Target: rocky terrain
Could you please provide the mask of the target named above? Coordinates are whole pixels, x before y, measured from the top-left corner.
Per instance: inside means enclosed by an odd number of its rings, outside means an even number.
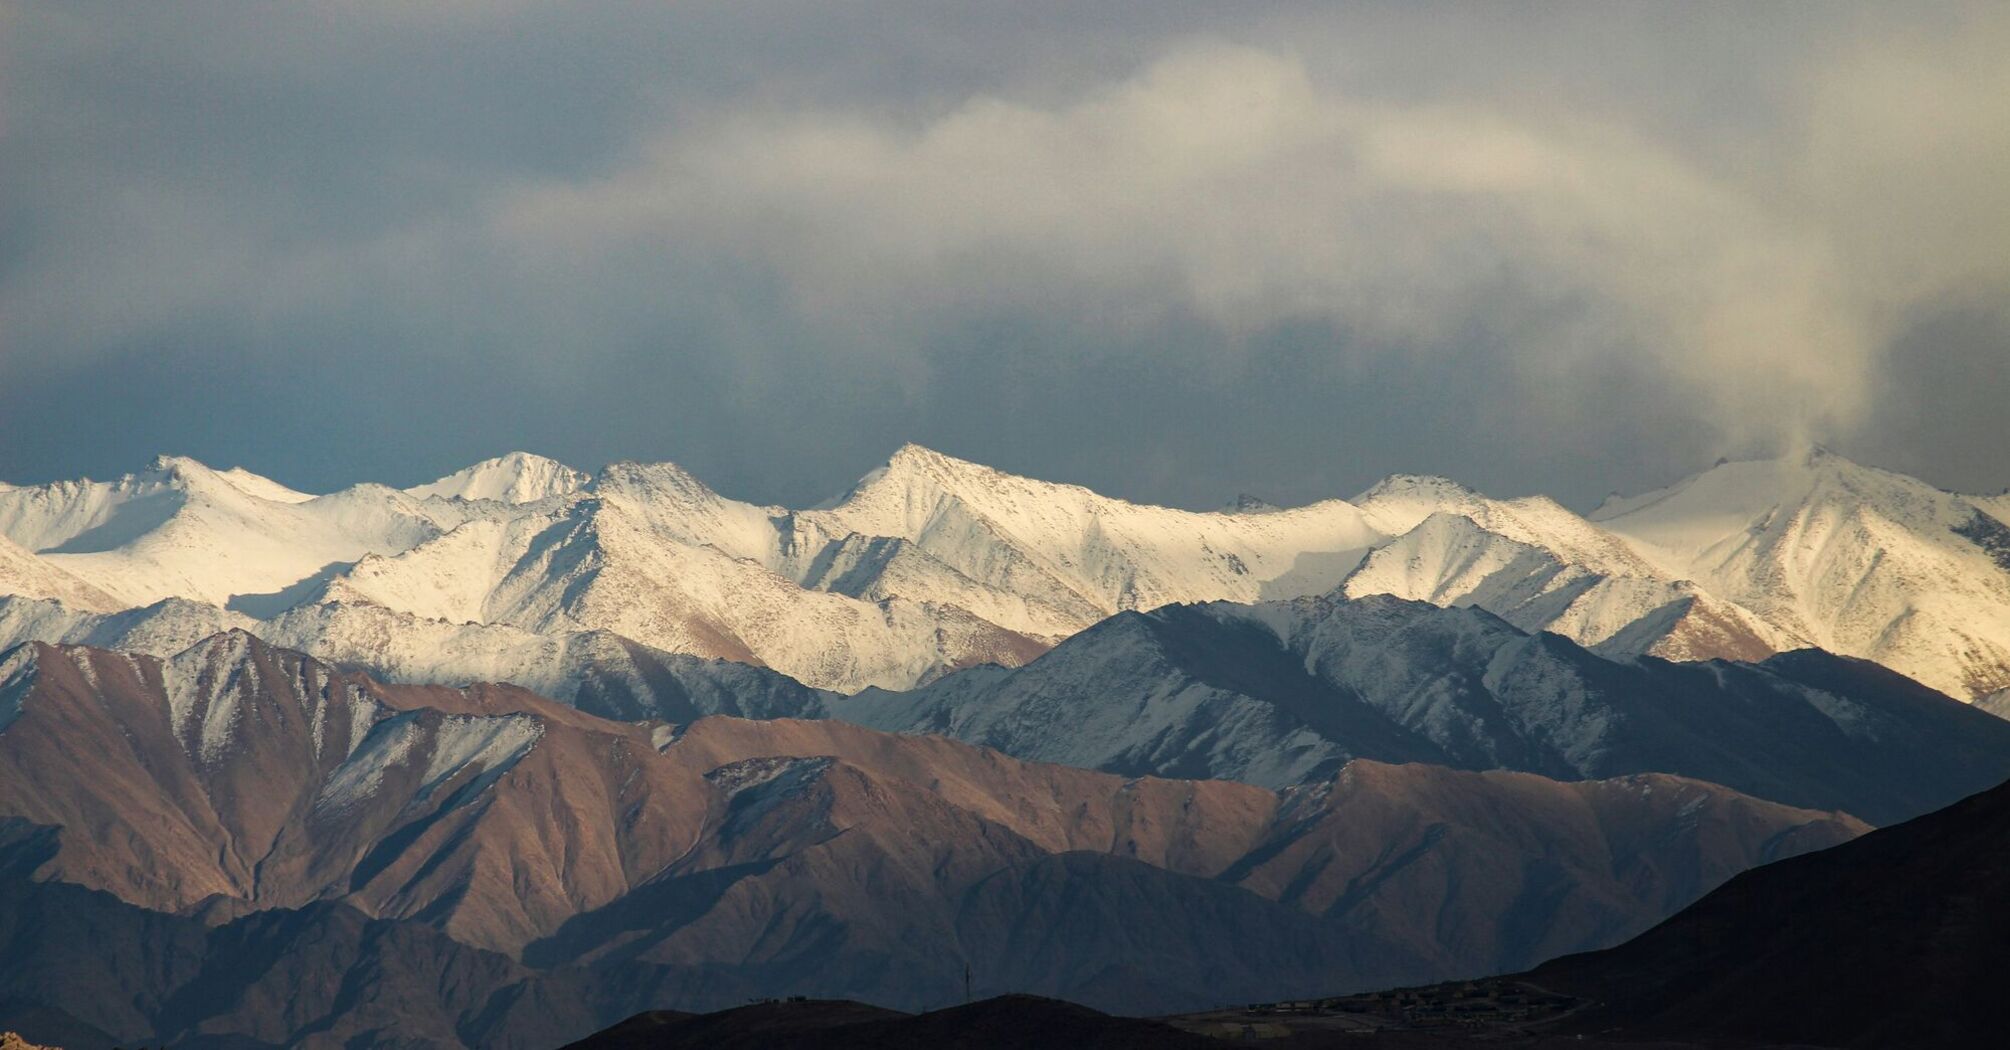
[[[406,491],[366,485],[323,496],[178,458],[114,481],[0,488],[0,1026],[74,1050],[112,1045],[550,1047],[652,1009],[663,1039],[758,1039],[803,1010],[718,1014],[758,997],[871,1002],[842,1023],[889,1045],[942,1036],[944,1021],[1125,1040],[1145,1029],[1017,994],[1147,1015],[1502,973],[1625,941],[1754,867],[1833,847],[1998,784],[2010,773],[2010,554],[2001,502],[1954,495],[1823,453],[1717,468],[1582,517],[1542,497],[1495,500],[1438,478],[1393,477],[1352,500],[1202,513],[1139,506],[908,447],[829,505],[798,511],[731,501],[671,464],[616,464],[593,474],[515,453]],[[1723,1005],[1714,1029],[1665,1002],[1572,985],[1638,1031],[1771,1039],[1836,1035],[1787,1011],[1768,1029],[1738,997],[1764,980],[1713,991],[1693,971],[1744,972],[1678,951],[1657,931],[1610,968]],[[1972,894],[1945,904],[1892,904],[1971,956]],[[1839,935],[1779,950],[1846,960],[1863,948]],[[1936,867],[1921,887],[1972,885]],[[1962,964],[1921,956],[1921,973]]]
[[[401,1017],[420,1045],[550,1045],[653,1005],[713,1010],[764,993],[854,998],[914,1009],[960,1000],[965,964],[979,993],[1026,991],[1132,1012],[1160,1012],[1291,989],[1350,987],[1514,967],[1627,937],[1751,865],[1844,841],[1866,830],[1854,817],[1791,808],[1665,774],[1565,783],[1533,775],[1355,761],[1321,782],[1279,792],[1228,782],[1133,778],[1021,761],[944,738],[890,735],[836,721],[703,719],[687,725],[606,721],[513,687],[391,687],[231,632],[167,660],[83,647],[22,646],[0,666],[0,806],[9,831],[4,979],[20,1015],[56,1013],[124,1042],[231,1033],[269,1045],[333,1045]],[[329,988],[318,1003],[282,990]]]
[[[834,716],[885,729],[945,734],[1022,757],[1138,775],[1223,777],[1274,787],[1317,780],[1355,757],[1481,769],[1510,768],[1568,780],[1665,770],[1792,804],[1846,810],[1879,824],[1907,819],[2010,777],[2010,726],[1872,663],[1801,650],[1760,661],[1676,664],[1649,657],[1614,662],[1555,634],[1528,634],[1489,612],[1378,596],[1353,599],[1170,607],[1112,617],[1022,668],[976,668],[908,692],[871,691],[830,701]]]

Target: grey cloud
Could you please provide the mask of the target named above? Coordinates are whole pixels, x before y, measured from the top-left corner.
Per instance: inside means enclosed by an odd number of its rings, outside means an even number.
[[[1639,351],[1733,427],[1792,392],[1817,422],[1856,413],[1869,335],[1824,243],[1790,228],[1751,199],[1620,132],[1524,124],[1478,108],[1372,106],[1319,91],[1299,61],[1250,48],[1201,43],[1183,49],[1069,107],[1049,111],[982,96],[910,134],[835,112],[731,123],[716,133],[665,140],[638,168],[607,179],[532,191],[508,203],[500,222],[525,253],[579,255],[634,237],[675,252],[748,253],[780,274],[794,309],[831,334],[881,349],[914,346],[939,313],[1034,311],[1059,303],[1123,324],[1179,309],[1216,328],[1223,346],[1274,324],[1326,319],[1404,353],[1439,349],[1482,308],[1499,328],[1521,330],[1512,346],[1541,385],[1553,384],[1601,353]],[[1091,319],[1084,343],[1104,334]]]
[[[1976,449],[2000,436],[1968,406],[1927,427],[1894,425],[1893,406],[2004,383],[2006,117],[2005,20],[1980,8],[1705,7],[1468,5],[982,5],[795,4],[178,6],[170,13],[79,6],[6,8],[0,69],[0,474],[15,481],[129,469],[162,449],[239,462],[311,488],[368,477],[408,483],[519,445],[592,466],[615,457],[677,458],[738,496],[801,502],[829,494],[902,440],[1138,498],[1208,506],[1245,487],[1288,501],[1350,491],[1393,469],[1443,471],[1500,492],[1546,489],[1579,500],[1806,435],[1958,487],[1999,487],[2010,478]]]

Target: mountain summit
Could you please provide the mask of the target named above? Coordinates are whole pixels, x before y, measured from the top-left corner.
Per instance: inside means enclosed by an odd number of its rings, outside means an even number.
[[[2010,529],[1987,500],[1949,493],[1907,476],[1855,463],[1820,447],[1798,457],[1724,463],[1665,488],[1604,503],[1590,519],[1628,541],[1645,559],[1744,609],[1801,643],[1876,660],[1954,695],[1974,699],[2010,688]]]
[[[1172,604],[1387,595],[1490,610],[1523,630],[1558,632],[1611,658],[1755,659],[1808,645],[1878,661],[1965,700],[2010,689],[2010,528],[2002,500],[1957,495],[1823,451],[1777,460],[1723,463],[1669,487],[1609,501],[1587,518],[1543,496],[1495,499],[1443,478],[1395,475],[1350,500],[1197,512],[1134,503],[905,445],[833,503],[802,510],[730,500],[675,464],[614,463],[592,477],[550,459],[514,452],[404,491],[366,484],[315,497],[249,473],[170,457],[120,480],[0,488],[0,589],[23,602],[57,603],[0,617],[0,641],[93,635],[77,614],[116,615],[171,599],[195,601],[266,624],[303,609],[366,606],[443,625],[507,628],[549,638],[606,631],[655,650],[767,666],[819,689],[908,688],[975,663],[1018,665],[1111,615]],[[213,628],[222,613],[195,613]]]
[[[490,500],[513,504],[524,504],[580,491],[590,483],[592,477],[557,461],[525,452],[517,451],[476,464],[427,484],[406,489],[406,493],[423,498],[433,496],[474,500]]]

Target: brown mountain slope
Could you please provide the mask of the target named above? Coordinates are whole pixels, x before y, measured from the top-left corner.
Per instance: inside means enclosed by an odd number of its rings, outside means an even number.
[[[622,1010],[624,989],[579,971],[539,975],[501,955],[464,946],[422,923],[373,920],[343,905],[323,902],[300,909],[272,909],[213,927],[196,918],[145,911],[101,892],[63,883],[22,881],[16,872],[0,872],[0,989],[0,1025],[73,1050],[158,1045],[241,1048],[384,1046],[443,1048],[472,1046],[535,1050],[559,1044]],[[54,845],[45,831],[0,824],[0,867]]]
[[[1656,775],[1564,784],[1529,775],[1357,762],[1326,783],[1275,794],[1242,784],[1135,779],[1021,761],[942,738],[890,735],[836,722],[702,720],[685,727],[607,722],[510,687],[390,687],[230,633],[166,661],[79,647],[24,646],[0,658],[0,818],[56,831],[33,876],[103,890],[144,910],[242,930],[338,905],[372,930],[330,972],[373,965],[373,945],[418,929],[532,968],[486,988],[587,972],[597,989],[579,1009],[603,1024],[645,1005],[716,1008],[758,993],[853,997],[911,1008],[959,1000],[965,964],[982,992],[1029,991],[1139,1012],[1503,969],[1624,938],[1748,866],[1856,836],[1860,822],[1759,801],[1713,785]],[[226,966],[240,1009],[194,1019],[153,1007],[112,1025],[71,1000],[53,1004],[111,1032],[154,1023],[298,1037],[299,1015]],[[168,1002],[194,978],[151,972],[128,978]]]

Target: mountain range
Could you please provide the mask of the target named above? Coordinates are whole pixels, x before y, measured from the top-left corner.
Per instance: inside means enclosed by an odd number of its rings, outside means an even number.
[[[0,487],[0,593],[14,596],[1,640],[75,640],[108,630],[102,617],[144,612],[155,632],[186,643],[227,625],[411,681],[497,679],[545,666],[534,687],[569,697],[574,687],[546,654],[598,633],[646,650],[765,666],[816,690],[907,689],[973,664],[1020,665],[1106,617],[1171,604],[1384,595],[1486,609],[1523,630],[1556,632],[1608,656],[1751,660],[1805,646],[1876,661],[1962,700],[1988,699],[2010,688],[2010,528],[2001,499],[1955,494],[1818,449],[1789,459],[1722,463],[1682,482],[1577,514],[1546,498],[1490,499],[1445,479],[1393,476],[1356,497],[1285,510],[1250,500],[1218,513],[1150,507],[1023,478],[909,445],[826,506],[801,510],[729,500],[673,464],[614,464],[592,475],[518,452],[405,491],[369,484],[313,497],[252,474],[170,457],[114,481]],[[397,651],[392,637],[426,636],[424,661]]]
[[[1654,929],[1612,949],[1560,958],[1523,974],[1152,1020],[1115,1018],[1064,1003],[1014,995],[916,1016],[850,1002],[777,1001],[699,1015],[669,1011],[646,1012],[573,1045],[583,1050],[729,1046],[793,1048],[983,1046],[1210,1047],[1238,1037],[1294,1048],[1395,1047],[1423,1050],[1465,1050],[1487,1046],[1683,1050],[1708,1048],[1979,1047],[2000,1044],[2006,1012],[1992,992],[2010,955],[2010,913],[1998,888],[2010,864],[2010,785],[2002,785],[1926,815],[1819,852],[1786,859],[1743,873]]]
[[[1476,606],[1450,607],[1379,596],[1170,606],[1113,615],[1018,668],[987,665],[956,671],[909,691],[870,689],[851,695],[811,689],[769,669],[655,650],[603,630],[548,637],[501,625],[457,628],[355,601],[306,606],[267,621],[244,621],[177,598],[124,614],[74,616],[48,602],[0,598],[0,626],[178,662],[222,632],[267,639],[388,680],[412,683],[511,682],[604,718],[688,723],[708,715],[843,720],[888,731],[944,735],[1012,755],[1124,775],[1234,780],[1275,789],[1321,781],[1355,758],[1475,770],[1510,769],[1571,781],[1657,771],[1691,776],[1792,805],[1842,810],[1879,824],[1913,817],[2010,776],[2010,723],[1959,703],[1871,662],[1806,649],[1751,661],[1672,662],[1649,656],[1615,659],[1547,631],[1531,634]]]
[[[15,1011],[57,1012],[118,1042],[236,1038],[235,1046],[339,1045],[385,1024],[410,1027],[409,1045],[548,1046],[664,1001],[711,1009],[761,994],[835,994],[914,1008],[956,1001],[967,964],[983,989],[1035,991],[1138,1013],[1192,1007],[1287,988],[1309,991],[1509,968],[1624,939],[1750,865],[1843,842],[1868,828],[1850,815],[1788,807],[1691,779],[1657,773],[1563,783],[1534,775],[1354,761],[1316,783],[1277,792],[1230,782],[1133,778],[1020,760],[940,737],[887,734],[833,720],[705,718],[686,725],[607,721],[510,686],[394,686],[231,632],[167,660],[87,647],[18,646],[0,666],[1,977]],[[437,973],[437,982],[398,987],[396,974]],[[287,988],[331,989],[323,1000]]]
[[[672,464],[616,464],[591,474],[518,452],[407,490],[369,485],[313,496],[247,472],[170,458],[115,481],[0,488],[0,1024],[57,1044],[553,1046],[647,1009],[715,1010],[761,996],[808,995],[926,1011],[978,994],[1028,993],[1143,1014],[1505,972],[1620,943],[1744,871],[1919,816],[2010,778],[2010,506],[1813,452],[1733,464],[1579,515],[1546,498],[1491,499],[1444,479],[1394,476],[1354,498],[1284,510],[1248,497],[1219,513],[1141,506],[907,447],[827,505],[797,511],[728,500]]]
[[[888,730],[942,734],[1026,758],[1138,775],[1232,779],[1276,788],[1318,780],[1355,758],[1524,771],[1569,781],[1653,771],[1692,776],[1788,804],[1845,810],[1881,825],[1917,816],[2010,777],[2010,725],[1870,662],[1805,649],[1752,662],[1717,660],[1676,664],[1652,656],[1613,661],[1556,634],[1525,632],[1486,610],[1374,596],[1355,599],[1177,606],[1111,617],[1020,668],[970,668],[908,692],[872,690],[829,701],[832,716]]]

